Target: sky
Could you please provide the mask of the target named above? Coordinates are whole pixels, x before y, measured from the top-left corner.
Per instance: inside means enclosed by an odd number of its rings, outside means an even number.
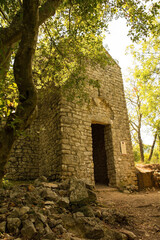
[[[106,38],[105,38],[103,43],[105,48],[107,46],[108,46],[107,50],[108,49],[111,56],[116,60],[118,60],[120,66],[122,71],[123,77],[124,79],[128,72],[127,68],[129,68],[132,64],[132,57],[129,55],[125,55],[126,49],[132,42],[127,34],[128,34],[128,29],[126,26],[126,20],[124,19],[119,19],[117,20],[113,20],[109,25],[109,30],[110,34],[106,34]]]
[[[105,48],[107,48],[108,51],[113,58],[114,59],[118,61],[120,67],[121,67],[123,79],[123,80],[125,84],[125,77],[126,79],[128,75],[129,77],[129,67],[131,67],[133,63],[132,62],[132,56],[128,54],[127,56],[126,53],[125,55],[127,46],[131,45],[133,43],[132,42],[127,34],[128,34],[128,29],[126,25],[126,20],[124,19],[120,19],[116,20],[113,20],[109,25],[109,30],[110,34],[106,33],[106,37],[104,40],[103,44]],[[148,130],[144,128],[142,134],[143,142],[146,144],[152,144],[153,138]]]

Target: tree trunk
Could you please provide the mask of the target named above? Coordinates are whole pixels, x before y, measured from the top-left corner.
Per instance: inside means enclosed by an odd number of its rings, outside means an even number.
[[[22,11],[20,10],[14,17],[12,22],[10,23],[9,27],[4,28],[0,27],[0,81],[5,81],[5,77],[8,70],[11,59],[11,55],[13,51],[13,49],[16,43],[20,40],[21,40],[23,30],[22,17]],[[39,17],[38,26],[39,26],[46,21],[49,17],[54,16],[57,9],[61,4],[64,0],[48,0],[40,7],[39,12]]]
[[[140,152],[141,161],[144,162],[144,149],[143,142],[141,136],[141,129],[142,119],[142,115],[140,112],[138,119],[138,130],[137,131],[138,135],[138,139]],[[139,113],[141,108],[141,103],[138,95],[138,101]]]
[[[13,53],[14,44],[11,44],[13,45],[7,47],[1,46],[1,43],[0,46],[0,54],[1,52],[0,57],[0,82],[3,86],[3,83],[5,86],[6,75],[9,69],[11,57],[12,51]],[[1,87],[0,90],[2,90]]]
[[[150,154],[148,160],[150,162],[152,157],[155,145],[157,139],[157,135],[158,135],[156,131],[154,138],[154,140],[151,147]]]
[[[0,134],[0,184],[2,183],[2,179],[4,175],[5,170],[5,166],[8,160],[13,144],[17,137],[19,131],[23,131],[29,126],[32,121],[33,117],[32,117],[35,111],[37,102],[37,96],[35,87],[32,78],[32,60],[35,50],[37,40],[38,28],[38,20],[39,13],[38,15],[39,0],[23,0],[23,25],[22,36],[18,51],[15,58],[14,67],[14,73],[15,81],[18,87],[19,93],[19,104],[17,108],[16,113],[10,115],[7,121],[5,126],[1,129]]]
[[[138,131],[138,139],[139,143],[140,153],[141,161],[144,162],[144,149],[142,140],[141,135]]]

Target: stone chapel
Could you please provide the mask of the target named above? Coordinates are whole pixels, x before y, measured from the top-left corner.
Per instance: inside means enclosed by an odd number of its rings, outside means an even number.
[[[13,149],[7,169],[7,175],[9,179],[20,180],[25,180],[34,179],[41,175],[48,177],[48,179],[59,181],[63,179],[70,178],[74,176],[85,181],[86,183],[94,185],[96,183],[118,187],[133,186],[137,185],[137,180],[134,163],[127,111],[122,78],[121,70],[117,63],[113,65],[107,65],[104,69],[97,66],[96,68],[88,67],[87,73],[93,78],[99,81],[100,85],[99,89],[90,86],[88,89],[90,103],[79,104],[75,101],[68,101],[65,96],[53,86],[48,87],[50,91],[46,90],[43,91],[43,97],[39,95],[38,112],[38,116],[26,133],[18,139]]]

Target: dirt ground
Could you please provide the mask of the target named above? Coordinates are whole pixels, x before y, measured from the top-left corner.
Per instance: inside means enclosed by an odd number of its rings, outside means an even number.
[[[123,228],[134,233],[137,240],[160,240],[160,190],[150,190],[141,192],[131,193],[120,193],[117,189],[101,186],[96,186],[97,192],[98,200],[101,206],[109,210],[111,209],[118,212],[123,216],[125,216],[127,220],[127,224],[115,224],[116,229],[123,231]]]

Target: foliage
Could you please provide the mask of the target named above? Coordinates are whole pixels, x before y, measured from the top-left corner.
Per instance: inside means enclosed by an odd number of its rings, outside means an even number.
[[[17,86],[14,80],[13,71],[13,66],[10,66],[10,68],[8,72],[7,71],[6,79],[2,79],[2,80],[0,83],[0,119],[4,119],[5,120],[16,108],[18,104],[18,95]]]
[[[64,89],[70,89],[70,97],[73,98],[78,91],[79,98],[85,98],[87,97],[84,91],[86,83],[92,84],[93,86],[98,87],[97,82],[92,79],[88,79],[85,70],[86,62],[89,61],[92,65],[96,65],[98,63],[105,66],[105,64],[110,62],[102,46],[103,33],[107,28],[108,22],[114,17],[124,16],[127,20],[128,24],[131,28],[130,33],[133,40],[137,40],[139,37],[147,35],[149,29],[156,31],[155,25],[151,24],[158,10],[159,6],[152,1],[148,1],[151,3],[150,8],[147,8],[144,2],[136,0],[123,1],[115,0],[106,1],[102,0],[91,0],[87,1],[77,0],[66,0],[61,3],[54,16],[49,18],[40,28],[39,33],[39,37],[33,71],[36,84],[39,88],[53,80],[56,86],[63,86]],[[1,92],[0,99],[0,118],[10,115],[11,111],[8,107],[12,103],[14,104],[14,108],[17,106],[18,102],[16,85],[14,81],[12,66],[11,66],[6,78],[1,81],[0,88]],[[22,17],[22,0],[17,0],[13,1],[7,0],[8,1],[1,0],[0,5],[0,24],[2,28],[11,27],[17,20],[17,16]],[[50,0],[42,0],[40,2],[40,8]],[[11,63],[13,65],[14,58]]]
[[[89,79],[86,73],[86,66],[88,61],[91,66],[100,65],[103,67],[112,63],[111,58],[107,54],[105,50],[102,45],[102,41],[103,37],[101,32],[98,28],[99,18],[98,22],[92,23],[92,27],[89,24],[86,26],[80,15],[79,19],[75,13],[78,9],[70,8],[66,12],[62,14],[62,10],[57,12],[53,22],[52,18],[46,22],[40,29],[40,36],[35,57],[33,73],[34,73],[36,81],[36,85],[40,88],[47,85],[49,83],[54,81],[55,86],[60,87],[64,90],[66,89],[70,91],[69,97],[72,98],[76,95],[80,98],[85,98],[85,93],[84,91],[86,84],[91,84],[95,87],[100,87],[97,81],[93,79]],[[68,16],[70,19],[68,22]],[[95,27],[93,24],[97,24]],[[64,23],[62,26],[62,22]]]
[[[140,157],[140,153],[138,144],[135,144],[133,147],[134,161],[137,163],[139,163],[141,159]]]
[[[152,164],[160,164],[160,153],[158,148],[158,144],[156,144],[156,148],[155,146],[154,151],[150,162],[149,159],[148,161],[150,153],[151,145],[144,145],[144,163],[147,164],[151,163]],[[138,144],[134,144],[133,147],[134,161],[137,163],[141,163],[141,158],[139,149],[139,145]]]
[[[2,186],[4,189],[8,189],[12,188],[13,184],[8,180],[7,180],[5,176],[4,177],[2,181]]]
[[[149,126],[151,130],[153,135],[157,134],[159,137],[160,133],[160,74],[160,36],[156,34],[151,32],[149,37],[146,41],[142,41],[134,48],[133,44],[130,48],[132,54],[134,58],[134,67],[131,71],[129,82],[129,88],[127,89],[128,101],[129,112],[131,124],[131,129],[132,127],[134,133],[133,136],[135,136],[135,126],[137,125],[141,115],[141,125],[148,127]],[[159,19],[156,20],[155,25],[160,27]]]
[[[160,100],[160,46],[160,37],[156,35],[156,36],[151,35],[149,39],[148,40],[144,42],[140,42],[139,48],[135,50],[134,51],[132,46],[132,53],[137,62],[135,66],[133,75],[134,79],[137,79],[138,83],[138,87],[140,91],[142,101],[144,102],[142,111],[146,119],[147,124],[151,125],[153,129],[158,129],[160,126],[160,104],[159,106]]]
[[[18,11],[19,12],[20,10],[22,5],[21,1],[7,0],[1,0],[0,3],[0,27],[7,27],[9,26],[11,22],[14,18]]]

